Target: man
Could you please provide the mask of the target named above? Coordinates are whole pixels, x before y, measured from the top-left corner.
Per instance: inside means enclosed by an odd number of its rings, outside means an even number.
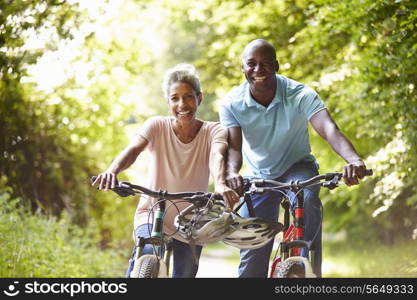
[[[349,185],[359,184],[358,180],[364,177],[366,168],[364,163],[349,140],[341,133],[317,93],[307,86],[278,74],[279,66],[273,45],[264,40],[258,39],[249,43],[244,49],[242,57],[242,71],[245,75],[246,81],[228,93],[220,108],[220,121],[228,128],[229,138],[228,171],[227,180],[230,187],[238,190],[242,185],[242,177],[238,174],[242,164],[242,151],[250,176],[267,179],[274,179],[279,181],[304,180],[318,174],[318,166],[311,152],[308,133],[308,122],[332,147],[334,151],[346,161],[343,172],[345,182]],[[319,197],[319,188],[305,189],[304,197],[305,207],[305,240],[313,240],[314,262],[313,270],[317,276],[321,277],[321,203]],[[241,250],[241,258],[239,268],[239,277],[267,277],[269,260],[273,245],[272,240],[267,246],[252,250]],[[275,192],[252,197],[256,216],[269,220],[277,221],[280,195]],[[246,206],[244,205],[241,212],[241,216],[249,216]],[[301,255],[308,256],[304,248]]]

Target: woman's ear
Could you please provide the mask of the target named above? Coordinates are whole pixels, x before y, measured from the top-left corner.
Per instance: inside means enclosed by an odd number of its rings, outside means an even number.
[[[202,101],[202,93],[201,92],[197,95],[198,99],[197,97],[198,101],[198,105],[200,105]]]

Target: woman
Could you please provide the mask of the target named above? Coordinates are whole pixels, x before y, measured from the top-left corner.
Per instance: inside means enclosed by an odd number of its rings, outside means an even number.
[[[93,185],[98,184],[99,189],[107,189],[115,187],[117,174],[126,169],[133,163],[141,152],[147,148],[150,152],[152,157],[149,169],[149,188],[156,190],[162,189],[170,192],[207,191],[210,173],[214,177],[215,185],[215,192],[222,194],[227,207],[231,208],[239,200],[239,196],[226,185],[225,175],[226,171],[227,132],[219,123],[200,120],[196,118],[196,112],[202,100],[199,78],[194,67],[187,64],[179,64],[165,74],[163,88],[172,117],[153,116],[147,120],[139,133],[115,160],[107,170],[98,176]],[[190,247],[180,235],[175,233],[173,221],[178,212],[177,206],[181,212],[190,203],[176,203],[176,207],[169,205],[164,220],[164,230],[166,234],[173,235],[173,277],[195,277],[199,266],[195,261]],[[152,202],[151,198],[139,202],[134,219],[135,237],[142,236],[149,236],[148,217]],[[197,245],[195,250],[198,258],[201,254],[202,246]],[[143,252],[151,251],[151,247]]]

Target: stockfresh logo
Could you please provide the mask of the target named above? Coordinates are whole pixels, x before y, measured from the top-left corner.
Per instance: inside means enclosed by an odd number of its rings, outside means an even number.
[[[20,283],[18,281],[14,281],[12,285],[11,283],[7,288],[7,289],[3,291],[5,295],[12,297],[13,297],[19,294],[21,292],[17,289],[17,285]]]

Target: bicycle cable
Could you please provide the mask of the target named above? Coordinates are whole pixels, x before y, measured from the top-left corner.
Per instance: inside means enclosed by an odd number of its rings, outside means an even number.
[[[147,221],[148,237],[151,237],[152,235],[153,226],[150,226],[154,223],[152,222],[151,224],[150,220],[151,216],[153,218],[155,207],[156,206],[161,202],[164,201],[168,201],[165,199],[159,199],[161,200],[157,200],[151,207],[147,213]],[[153,253],[157,253],[156,245],[152,244],[149,244],[152,246],[153,252]],[[156,255],[158,261],[160,259],[159,255]],[[155,198],[148,195],[145,195],[149,198]]]
[[[152,229],[152,223],[150,223],[150,218],[153,214],[154,212],[154,208],[161,200],[159,200],[154,204],[152,206],[147,213],[147,223],[146,223],[148,231],[148,236],[151,237]],[[143,192],[135,190],[135,194],[139,196],[139,202],[141,198],[141,197],[148,198],[146,199],[152,198],[154,198],[148,195]],[[151,244],[152,248],[154,253],[157,253],[156,248],[157,247],[153,244]],[[159,261],[160,259],[159,255],[155,255],[157,260]],[[135,239],[138,238],[135,232]],[[164,199],[163,199],[164,202],[166,200]]]
[[[312,245],[318,235],[322,226],[323,219],[324,215],[324,210],[322,204],[320,200],[320,221],[316,231],[312,239],[311,238],[311,243]],[[318,182],[318,183],[313,184],[303,187],[295,193],[294,199],[295,198],[296,198],[300,192],[307,188],[309,188],[315,186],[320,186],[323,184],[322,182]],[[277,188],[273,190],[280,192],[284,195],[284,196],[289,202],[291,206],[292,206],[289,195],[285,193],[280,190],[278,190],[279,188],[278,186]],[[280,244],[274,255],[274,260],[277,256],[278,252],[280,248]],[[291,212],[293,212],[293,209],[291,209]]]
[[[175,203],[173,201],[169,200],[171,202],[167,207],[163,216],[164,219],[166,214],[166,213],[173,204],[178,213],[179,216],[180,212],[180,211],[176,203],[189,203],[189,201],[185,200],[176,200]],[[179,230],[177,227],[174,232],[171,234],[165,234],[169,237],[171,237],[175,235]]]
[[[323,218],[323,212],[324,214],[323,206],[320,200],[319,202],[320,206],[320,210],[321,214],[319,225],[312,239],[311,238],[311,243],[312,245],[316,238],[319,233],[322,226]],[[306,186],[302,188],[295,194],[297,198],[298,193],[299,193],[303,190],[307,188],[316,186],[320,186],[324,183],[319,182],[318,183],[312,184],[308,186]]]

